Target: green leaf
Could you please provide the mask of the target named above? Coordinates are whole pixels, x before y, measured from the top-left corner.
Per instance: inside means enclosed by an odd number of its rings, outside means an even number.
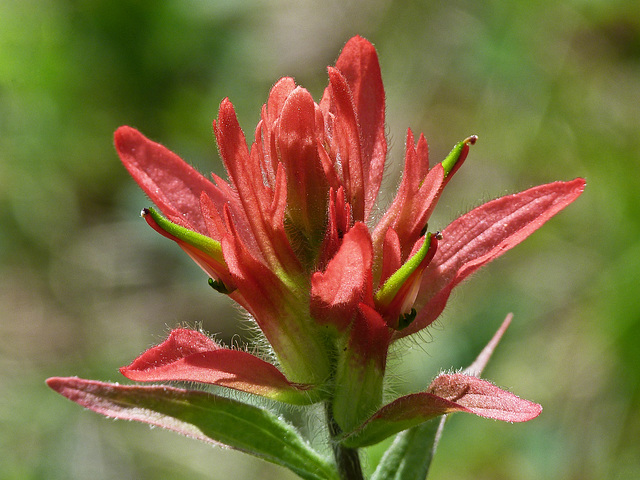
[[[75,378],[55,378],[47,379],[47,384],[54,390],[73,401],[100,414],[113,418],[138,421],[168,429],[205,442],[225,445],[290,469],[303,479],[314,480],[339,479],[335,467],[309,446],[292,427],[267,410],[243,403],[235,400],[198,391],[193,391],[163,386],[125,386]]]
[[[370,480],[424,480],[427,476],[432,459],[435,452],[442,428],[447,417],[437,418],[432,419],[420,425],[402,432],[398,434],[383,456]]]
[[[366,421],[358,428],[344,435],[340,440],[343,445],[348,448],[358,448],[373,445],[393,435],[408,429],[422,424],[427,421],[439,416],[458,411],[470,412],[470,410],[458,404],[427,392],[422,392],[401,397],[383,407]]]

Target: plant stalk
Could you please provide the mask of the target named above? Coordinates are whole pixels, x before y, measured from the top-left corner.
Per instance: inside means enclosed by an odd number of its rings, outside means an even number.
[[[331,444],[335,460],[341,480],[364,480],[358,450],[344,447],[341,443],[336,440],[342,432],[333,415],[332,406],[328,401],[325,406],[326,418],[331,440]]]

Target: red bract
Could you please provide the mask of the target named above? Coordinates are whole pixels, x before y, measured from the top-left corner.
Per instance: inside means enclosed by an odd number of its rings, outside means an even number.
[[[328,401],[338,426],[345,432],[372,431],[368,441],[394,430],[379,425],[411,425],[437,414],[464,411],[508,421],[525,421],[538,415],[539,407],[481,380],[459,374],[439,376],[427,392],[401,398],[381,409],[381,393],[388,348],[392,342],[429,326],[443,310],[452,289],[469,275],[520,242],[583,193],[584,179],[551,183],[486,203],[457,219],[440,232],[427,233],[427,223],[444,188],[462,164],[477,137],[471,136],[456,145],[442,162],[430,166],[426,139],[408,130],[403,177],[395,198],[375,226],[371,217],[384,171],[387,148],[385,133],[385,97],[376,51],[368,41],[356,36],[346,44],[334,67],[328,69],[329,83],[319,103],[291,78],[283,78],[273,86],[249,148],[231,101],[223,99],[213,129],[229,181],[214,176],[209,181],[173,153],[128,126],[116,130],[115,146],[125,167],[160,210],[146,209],[143,216],[154,229],[178,243],[210,277],[213,288],[230,296],[250,313],[271,345],[279,363],[277,367],[245,352],[225,349],[198,332],[175,330],[167,341],[144,354],[122,372],[131,379],[142,381],[182,380],[211,383],[292,403]]]

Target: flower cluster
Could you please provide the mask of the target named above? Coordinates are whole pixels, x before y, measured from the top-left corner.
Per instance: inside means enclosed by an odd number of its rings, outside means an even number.
[[[475,271],[520,242],[580,195],[585,186],[583,179],[547,184],[487,203],[458,218],[441,231],[428,231],[428,221],[444,188],[462,164],[476,139],[474,135],[457,144],[442,162],[430,165],[426,138],[407,132],[404,173],[395,198],[376,222],[375,207],[387,155],[385,131],[385,97],[377,55],[369,41],[356,36],[346,44],[334,67],[328,67],[329,83],[319,103],[291,78],[283,78],[272,87],[249,148],[231,102],[225,98],[212,128],[229,178],[206,178],[172,152],[129,127],[120,127],[115,134],[115,146],[125,167],[158,208],[143,209],[143,217],[154,230],[177,243],[208,275],[211,287],[235,300],[251,315],[270,344],[277,359],[277,366],[245,351],[225,348],[197,330],[175,329],[166,341],[144,353],[121,371],[129,379],[145,382],[181,380],[214,384],[297,405],[325,402],[336,425],[335,438],[351,449],[370,444],[439,415],[460,410],[507,421],[526,421],[538,415],[541,408],[470,374],[444,374],[436,378],[427,391],[403,397],[382,407],[382,384],[390,344],[429,326],[441,313],[453,288]],[[50,379],[51,387],[99,412],[118,417],[104,399],[100,384],[74,379]],[[126,390],[156,387],[117,387]]]

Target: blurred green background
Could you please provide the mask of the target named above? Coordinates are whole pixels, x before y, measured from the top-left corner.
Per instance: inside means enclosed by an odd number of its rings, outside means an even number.
[[[74,375],[108,381],[123,381],[117,370],[182,322],[197,324],[228,342],[247,338],[240,312],[209,288],[203,275],[175,245],[151,231],[137,215],[148,202],[121,166],[112,147],[112,133],[119,124],[131,124],[205,171],[222,172],[210,126],[220,101],[228,95],[236,106],[242,127],[251,135],[272,82],[289,74],[319,98],[326,81],[325,66],[333,63],[346,39],[358,33],[376,43],[386,87],[390,154],[382,201],[388,201],[398,180],[407,126],[428,136],[433,161],[440,161],[454,143],[473,133],[481,138],[443,197],[430,226],[438,228],[483,201],[548,181],[587,177],[586,194],[527,241],[459,288],[439,322],[391,359],[394,384],[400,393],[424,389],[439,370],[467,366],[510,310],[515,321],[485,373],[487,378],[545,406],[541,417],[527,424],[510,425],[458,414],[449,421],[432,468],[432,479],[640,479],[640,3],[630,0],[392,2],[388,0],[166,1],[2,1],[0,8],[0,479],[277,479],[294,477],[284,470],[232,451],[216,449],[145,425],[109,421],[71,403],[44,387],[45,377]],[[372,468],[381,451],[372,448],[368,465]]]

